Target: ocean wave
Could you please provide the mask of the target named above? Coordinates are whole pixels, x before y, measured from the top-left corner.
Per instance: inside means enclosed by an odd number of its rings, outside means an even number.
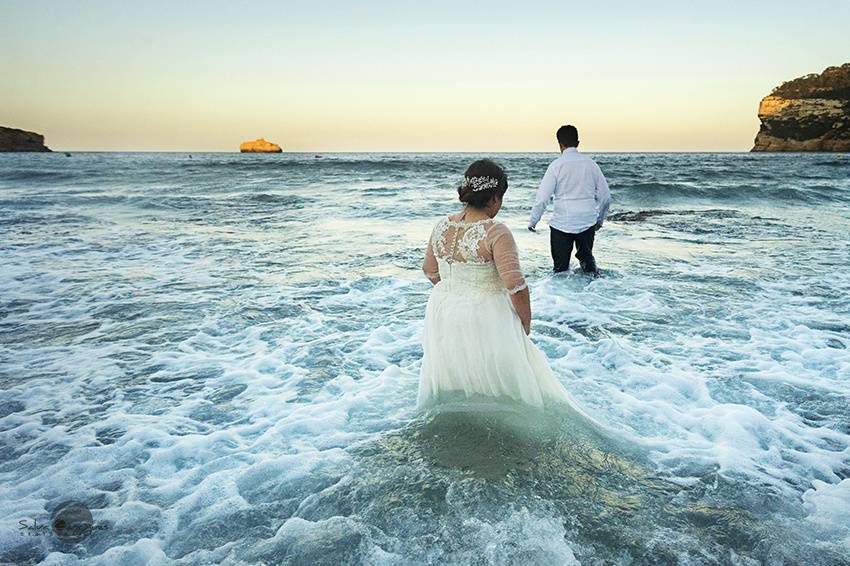
[[[629,199],[700,199],[707,202],[716,201],[735,201],[760,200],[798,202],[817,204],[825,202],[850,202],[850,190],[826,184],[799,186],[779,186],[763,184],[751,184],[744,182],[737,185],[726,184],[722,185],[706,183],[702,184],[687,182],[665,182],[619,183],[615,182],[610,185],[613,196]]]
[[[847,169],[847,174],[850,175],[850,159],[846,158],[835,158],[837,159],[829,160],[817,161],[813,162],[813,165],[818,166],[835,167],[839,167]]]
[[[185,170],[195,170],[199,171],[214,170],[265,172],[300,170],[307,172],[325,171],[368,172],[378,171],[390,173],[397,171],[432,171],[436,169],[445,168],[462,173],[463,169],[458,170],[457,166],[444,160],[411,157],[395,158],[366,157],[362,158],[344,158],[328,157],[316,159],[302,158],[291,159],[252,155],[243,160],[227,159],[202,162],[183,163],[179,165]]]
[[[74,180],[80,176],[74,171],[60,171],[41,169],[34,169],[4,170],[0,169],[0,181],[39,182],[57,182]]]
[[[688,210],[653,209],[648,210],[628,211],[613,213],[608,216],[608,220],[620,222],[641,222],[649,218],[660,216],[668,216],[672,215],[681,216],[698,216],[710,219],[725,219],[743,216],[738,211],[725,209]]]
[[[259,193],[248,196],[248,200],[258,203],[266,203],[289,207],[298,207],[303,206],[313,201],[314,200],[305,197],[293,195],[287,195],[263,193]]]

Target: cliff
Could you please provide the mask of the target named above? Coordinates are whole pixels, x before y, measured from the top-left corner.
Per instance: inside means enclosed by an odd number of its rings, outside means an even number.
[[[282,152],[281,147],[276,144],[267,141],[263,138],[260,138],[254,141],[247,141],[240,144],[240,152],[246,153],[278,153]]]
[[[774,89],[771,94],[762,99],[758,111],[761,127],[756,137],[752,151],[810,151],[843,152],[850,151],[850,62],[839,67],[829,67],[820,74],[810,74],[782,84]]]
[[[0,152],[50,152],[50,149],[44,145],[44,138],[42,135],[32,132],[0,126]]]

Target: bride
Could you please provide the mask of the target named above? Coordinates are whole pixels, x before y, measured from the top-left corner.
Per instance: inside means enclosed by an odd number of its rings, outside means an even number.
[[[575,405],[569,394],[553,375],[544,356],[529,338],[531,315],[529,291],[520,267],[516,245],[511,231],[502,223],[494,220],[500,209],[508,184],[504,170],[491,160],[481,159],[469,165],[458,190],[459,198],[466,206],[460,213],[440,219],[433,229],[427,247],[423,270],[434,286],[426,307],[421,371],[417,407],[424,408],[454,396],[510,399],[538,407],[560,402]]]

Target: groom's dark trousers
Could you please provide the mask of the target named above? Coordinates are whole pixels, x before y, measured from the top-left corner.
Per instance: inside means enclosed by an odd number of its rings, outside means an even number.
[[[592,226],[583,232],[575,234],[563,232],[550,226],[550,243],[555,272],[560,272],[568,270],[573,247],[575,244],[576,256],[583,271],[590,273],[597,273],[597,269],[595,259],[592,253],[596,228]]]

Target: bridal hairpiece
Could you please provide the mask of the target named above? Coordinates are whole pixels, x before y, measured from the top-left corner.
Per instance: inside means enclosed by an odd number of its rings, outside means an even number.
[[[498,186],[499,182],[496,178],[482,176],[476,177],[470,177],[464,176],[461,184],[461,188],[471,187],[473,192],[495,188]]]

